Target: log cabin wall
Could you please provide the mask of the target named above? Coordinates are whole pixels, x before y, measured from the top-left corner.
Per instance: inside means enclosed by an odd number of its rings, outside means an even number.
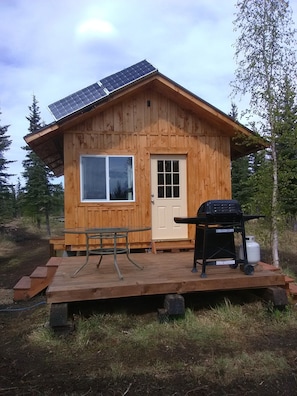
[[[230,152],[230,137],[226,136],[216,127],[201,119],[192,112],[184,110],[176,103],[162,94],[150,89],[146,89],[117,103],[112,101],[94,115],[93,111],[89,119],[64,132],[65,220],[65,228],[83,227],[126,226],[151,226],[150,155],[155,154],[183,154],[187,156],[188,216],[194,216],[201,203],[209,199],[227,199],[231,197]],[[81,154],[112,155],[133,155],[135,171],[135,202],[129,202],[85,203],[80,201],[80,158]],[[146,232],[131,234],[130,239],[131,244],[138,247],[148,247],[151,241],[151,232]],[[84,245],[84,238],[80,236],[67,234],[65,242],[70,245]],[[194,227],[189,227],[189,237],[194,238]]]

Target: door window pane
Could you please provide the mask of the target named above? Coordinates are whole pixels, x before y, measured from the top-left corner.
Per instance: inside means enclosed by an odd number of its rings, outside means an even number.
[[[164,174],[163,173],[159,173],[158,176],[158,185],[164,185]]]
[[[171,167],[172,161],[166,160],[165,163],[165,171],[167,172],[171,172]]]
[[[172,184],[171,181],[171,174],[170,173],[166,173],[166,185],[171,185]]]
[[[173,186],[173,197],[175,198],[179,198],[180,194],[179,186]]]
[[[158,160],[157,162],[158,172],[163,172],[164,170],[164,161]]]
[[[164,198],[164,186],[159,186],[158,189],[158,198]]]
[[[157,173],[158,189],[158,198],[180,198],[180,187],[179,164],[179,160],[157,160],[157,169],[158,175]]]
[[[177,173],[175,174],[173,174],[173,184],[175,185],[179,185],[179,174]]]
[[[173,162],[173,172],[179,172],[179,162],[180,161],[176,160],[171,162]]]
[[[166,186],[166,198],[172,198],[172,187],[170,186]]]

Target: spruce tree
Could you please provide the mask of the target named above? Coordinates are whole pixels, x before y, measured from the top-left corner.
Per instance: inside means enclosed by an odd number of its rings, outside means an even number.
[[[24,213],[35,219],[37,227],[41,228],[41,220],[44,216],[48,233],[50,236],[50,223],[49,218],[52,205],[52,193],[54,186],[50,182],[54,175],[38,156],[33,152],[29,146],[25,146],[26,154],[25,160],[23,162],[24,171],[22,174],[25,180],[25,184],[22,196],[22,206]],[[38,103],[34,95],[32,104],[29,108],[30,113],[27,119],[29,122],[29,127],[28,129],[30,133],[34,133],[42,127]]]
[[[6,219],[13,217],[13,193],[12,189],[13,187],[8,179],[13,175],[8,172],[8,165],[16,161],[7,160],[5,156],[5,152],[9,149],[12,141],[7,133],[8,132],[9,125],[0,126],[0,222]]]
[[[278,158],[279,188],[279,194],[280,208],[287,220],[295,220],[297,213],[297,131],[297,116],[296,91],[294,87],[288,79],[286,79],[281,95],[280,106],[278,110],[277,137],[278,136],[276,148],[277,148]]]
[[[232,161],[231,168],[232,192],[232,198],[238,200],[244,210],[247,211],[249,210],[249,201],[251,193],[250,188],[249,180],[250,176],[249,161],[249,156],[245,156]],[[231,103],[231,111],[228,116],[232,117],[235,121],[238,121],[238,109],[235,103]]]

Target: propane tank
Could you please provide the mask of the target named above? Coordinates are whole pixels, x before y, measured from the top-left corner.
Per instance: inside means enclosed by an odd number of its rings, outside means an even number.
[[[246,236],[246,241],[247,257],[248,263],[254,266],[260,261],[260,245],[255,241],[255,237],[253,236]],[[243,248],[242,244],[241,243],[239,251],[239,255],[241,260],[244,259]]]

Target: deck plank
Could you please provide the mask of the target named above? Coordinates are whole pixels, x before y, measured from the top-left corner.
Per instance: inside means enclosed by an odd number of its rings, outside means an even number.
[[[199,291],[211,291],[262,288],[273,286],[285,287],[285,276],[278,272],[267,270],[258,264],[253,275],[247,276],[238,268],[233,270],[227,266],[207,266],[207,278],[200,278],[201,269],[198,265],[198,273],[192,273],[193,252],[178,252],[176,253],[163,253],[158,255],[146,253],[136,253],[130,256],[145,269],[140,270],[130,263],[125,255],[118,255],[118,265],[125,279],[120,280],[115,269],[112,256],[104,256],[99,269],[95,268],[99,257],[91,256],[87,265],[73,279],[72,275],[86,258],[82,256],[66,257],[62,259],[51,283],[47,290],[47,303],[56,303],[114,298],[173,293],[187,293]]]

